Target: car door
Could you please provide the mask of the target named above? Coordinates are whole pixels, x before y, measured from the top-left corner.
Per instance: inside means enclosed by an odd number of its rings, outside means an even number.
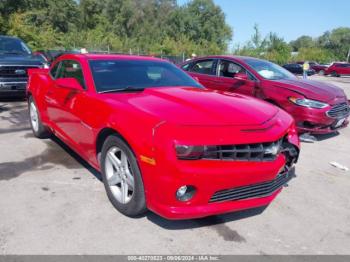
[[[74,60],[63,60],[60,64],[51,89],[48,93],[46,98],[48,103],[47,110],[49,119],[55,126],[55,130],[59,135],[62,138],[79,149],[82,149],[84,144],[93,139],[92,128],[82,120],[84,117],[84,108],[88,101],[82,69],[80,63]],[[60,86],[57,82],[57,80],[62,78],[75,78],[80,84],[82,88],[81,90],[68,88],[70,87]]]
[[[190,75],[197,80],[204,86],[207,88],[213,89],[217,89],[217,82],[218,80],[216,76],[216,59],[203,59],[201,60],[197,60],[193,62],[192,63],[187,70]]]
[[[345,64],[344,71],[344,75],[350,75],[350,64]]]
[[[234,92],[243,94],[251,96],[254,96],[255,92],[256,82],[254,76],[249,72],[241,65],[235,62],[228,60],[222,59],[218,61],[217,70],[217,81],[215,81],[217,88],[223,91]],[[246,75],[246,79],[241,78],[238,76]]]

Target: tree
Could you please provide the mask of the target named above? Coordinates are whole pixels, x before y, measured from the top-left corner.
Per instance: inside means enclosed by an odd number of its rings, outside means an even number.
[[[293,51],[297,51],[301,48],[310,48],[315,47],[316,44],[312,37],[303,35],[305,36],[303,36],[300,37],[294,41],[291,41],[290,44],[293,49]]]
[[[347,58],[348,53],[350,49],[350,28],[342,27],[335,29],[334,30],[325,32],[320,38],[319,36],[318,42],[319,46],[328,50],[333,53],[335,57],[339,60],[346,60]]]

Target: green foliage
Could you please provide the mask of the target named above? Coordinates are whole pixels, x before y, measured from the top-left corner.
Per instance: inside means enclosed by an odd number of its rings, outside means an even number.
[[[331,61],[335,60],[334,56],[329,50],[317,47],[313,47],[305,48],[307,47],[302,47],[298,50],[298,54],[295,58],[296,61],[316,61],[320,63],[327,63]]]
[[[107,50],[119,52],[129,52],[130,48],[133,52],[148,53],[178,54],[184,52],[188,55],[194,52],[200,54],[221,53],[227,49],[228,43],[232,37],[232,31],[225,21],[225,16],[221,9],[211,0],[194,0],[183,6],[179,6],[176,0],[62,0],[1,0],[0,5],[0,33],[19,36],[34,49],[65,48],[69,49],[81,47],[97,50]]]
[[[318,40],[318,42],[319,46],[325,49],[330,51],[337,59],[338,60],[346,60],[348,53],[350,49],[350,28],[349,28],[342,27],[335,29],[330,32],[328,31],[323,34]]]
[[[350,52],[350,28],[339,28],[326,32],[321,36],[314,39],[309,36],[302,36],[288,44],[284,40],[274,33],[270,33],[266,38],[262,39],[261,34],[257,25],[254,25],[254,33],[250,41],[243,46],[236,47],[233,52],[236,54],[256,57],[270,60],[279,64],[284,64],[288,62],[303,61],[316,61],[320,63],[328,63],[336,60],[343,61],[349,60]],[[297,56],[292,56],[291,51],[297,52]]]
[[[316,46],[316,42],[314,41],[312,37],[308,36],[302,36],[300,37],[294,41],[291,41],[290,44],[293,49],[293,51],[297,51],[301,48],[311,48]]]
[[[284,64],[290,59],[291,55],[291,47],[285,42],[283,38],[281,38],[275,33],[271,33],[263,39],[260,32],[258,25],[254,25],[254,33],[251,39],[247,44],[242,47],[237,47],[234,51],[235,54],[247,56],[251,56],[269,60],[279,64]]]

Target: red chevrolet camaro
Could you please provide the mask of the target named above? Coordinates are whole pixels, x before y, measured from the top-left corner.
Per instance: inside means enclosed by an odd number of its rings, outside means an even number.
[[[34,69],[29,72],[30,79],[27,87],[31,127],[36,137],[43,138],[52,133],[61,139],[95,168],[101,172],[107,194],[114,207],[127,216],[137,216],[149,209],[168,219],[181,219],[202,217],[268,205],[292,177],[299,152],[299,142],[292,117],[278,108],[263,101],[237,94],[207,90],[177,67],[165,61],[156,58],[113,55],[63,55],[54,62],[50,69]]]
[[[303,80],[298,78],[283,68],[271,62],[250,57],[230,56],[211,56],[199,58],[185,63],[180,66],[207,88],[221,91],[238,93],[256,97],[276,105],[282,108],[293,116],[296,122],[297,129],[299,133],[324,134],[335,132],[340,129],[346,127],[349,123],[350,109],[348,99],[343,90],[331,84],[309,80]]]

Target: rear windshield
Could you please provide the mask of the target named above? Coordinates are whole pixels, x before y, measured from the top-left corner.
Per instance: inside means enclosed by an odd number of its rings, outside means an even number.
[[[114,90],[123,89],[129,87],[141,88],[174,86],[184,86],[202,88],[202,86],[180,69],[171,63],[160,61],[132,60],[90,60],[89,62],[95,84],[96,91],[101,92],[109,90]]]

